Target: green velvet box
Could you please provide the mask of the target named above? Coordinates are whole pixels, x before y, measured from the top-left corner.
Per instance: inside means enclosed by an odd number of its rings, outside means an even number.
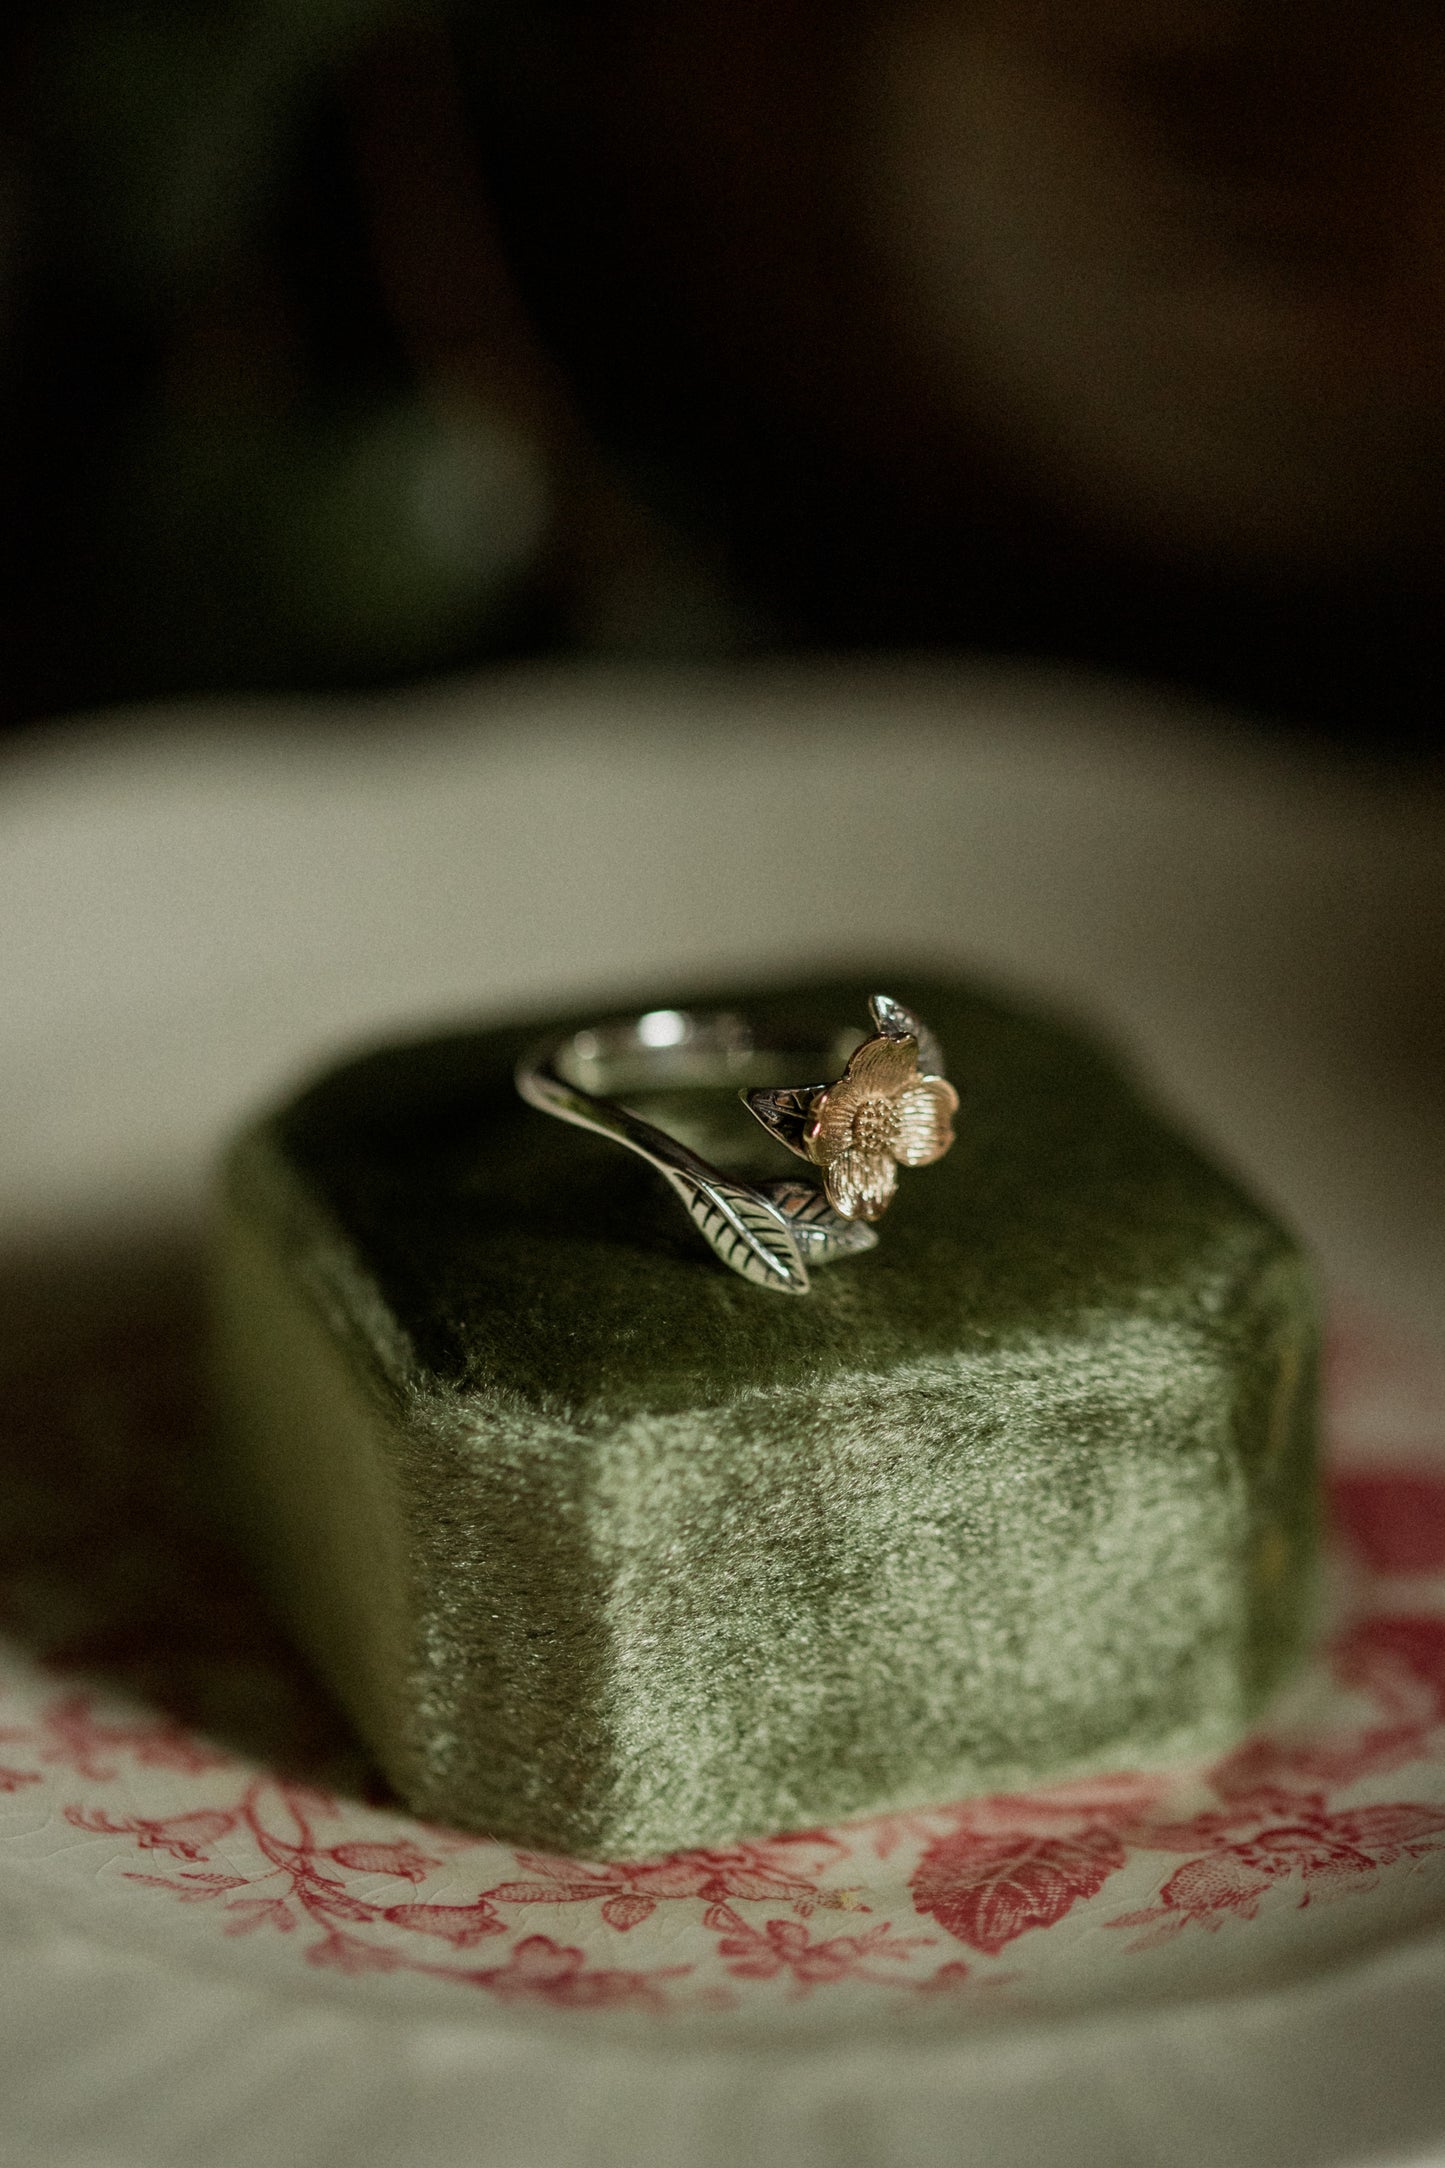
[[[630,1857],[1221,1747],[1249,1721],[1289,1666],[1308,1623],[1314,1543],[1315,1300],[1309,1269],[1289,1234],[1152,1110],[1110,1058],[1072,1032],[972,990],[900,974],[882,981],[935,1027],[960,1094],[957,1146],[936,1166],[905,1177],[873,1253],[828,1267],[803,1300],[768,1294],[719,1266],[655,1172],[520,1103],[511,1070],[533,1031],[467,1031],[366,1054],[323,1077],[245,1135],[229,1156],[218,1264],[218,1346],[231,1490],[238,1518],[285,1614],[402,1797],[424,1815],[570,1854]],[[710,1156],[756,1176],[798,1167],[731,1099],[697,1093],[666,1116]],[[809,986],[728,1004],[830,1036],[865,1017],[870,983]]]

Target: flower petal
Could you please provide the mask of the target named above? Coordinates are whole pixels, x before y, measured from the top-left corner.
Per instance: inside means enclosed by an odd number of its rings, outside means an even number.
[[[818,1093],[813,1101],[811,1118],[804,1132],[804,1143],[809,1159],[825,1168],[851,1148],[854,1115],[866,1095],[861,1089],[854,1087],[846,1075],[833,1085]]]
[[[910,1167],[925,1166],[939,1159],[948,1151],[954,1140],[952,1117],[958,1106],[958,1095],[951,1083],[941,1078],[923,1079],[901,1096],[898,1111],[898,1128],[893,1149],[899,1162]]]
[[[864,1042],[849,1059],[844,1080],[849,1086],[860,1087],[868,1097],[894,1098],[917,1081],[917,1042],[912,1037],[892,1038],[880,1035]]]
[[[846,1219],[872,1221],[881,1217],[894,1193],[897,1181],[897,1171],[893,1159],[888,1154],[846,1151],[826,1168],[824,1185],[830,1203]]]

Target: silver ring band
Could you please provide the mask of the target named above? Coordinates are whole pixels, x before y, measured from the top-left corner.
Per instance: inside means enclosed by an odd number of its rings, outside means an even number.
[[[877,994],[870,1003],[876,1034],[847,1033],[830,1053],[775,1032],[760,1041],[745,1018],[733,1012],[657,1010],[544,1041],[525,1054],[515,1073],[522,1099],[547,1114],[616,1142],[656,1167],[680,1198],[700,1233],[723,1263],[756,1286],[795,1296],[809,1292],[811,1270],[876,1246],[873,1224],[890,1201],[898,1165],[928,1165],[950,1147],[957,1096],[944,1077],[942,1050],[919,1018],[890,997]],[[752,1183],[721,1172],[682,1142],[623,1104],[617,1094],[734,1084],[751,1113],[776,1140],[823,1171],[823,1187],[796,1178]],[[785,1088],[748,1081],[811,1052],[820,1064],[847,1062],[834,1083]]]

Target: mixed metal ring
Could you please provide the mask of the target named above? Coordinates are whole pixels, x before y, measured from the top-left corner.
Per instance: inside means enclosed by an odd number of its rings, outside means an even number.
[[[914,1013],[887,995],[870,999],[873,1035],[848,1034],[846,1064],[834,1082],[793,1087],[746,1083],[748,1075],[777,1069],[817,1045],[774,1032],[760,1040],[745,1018],[733,1012],[656,1011],[574,1032],[532,1048],[516,1069],[517,1090],[531,1106],[623,1145],[655,1166],[677,1193],[701,1234],[724,1264],[755,1285],[791,1295],[808,1293],[811,1269],[874,1247],[875,1227],[895,1193],[899,1167],[926,1167],[949,1151],[958,1101],[935,1037]],[[687,1145],[625,1105],[623,1095],[737,1083],[745,1106],[773,1137],[821,1172],[821,1185],[797,1178],[752,1183],[717,1170]]]

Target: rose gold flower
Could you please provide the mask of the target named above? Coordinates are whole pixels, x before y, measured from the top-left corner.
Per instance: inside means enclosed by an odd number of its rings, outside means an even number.
[[[895,1191],[898,1165],[925,1166],[944,1156],[954,1140],[952,1117],[959,1103],[956,1091],[944,1078],[920,1076],[917,1063],[918,1045],[915,1038],[877,1036],[856,1050],[840,1080],[815,1096],[804,1138],[808,1157],[823,1169],[825,1190],[831,1204],[844,1218],[874,1221],[881,1217]]]

